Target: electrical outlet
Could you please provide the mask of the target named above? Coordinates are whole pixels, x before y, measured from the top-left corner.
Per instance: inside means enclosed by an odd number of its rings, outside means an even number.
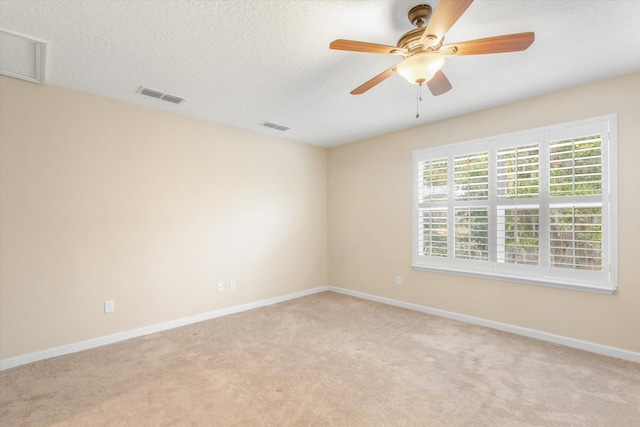
[[[236,288],[236,282],[235,280],[231,280],[230,283],[230,290],[235,290]]]
[[[218,292],[223,292],[224,290],[224,282],[218,282]]]
[[[105,300],[104,305],[104,311],[105,313],[109,313],[113,312],[115,308],[114,301],[115,300]]]
[[[402,283],[401,276],[397,275],[395,278],[395,284],[397,285],[401,285]]]

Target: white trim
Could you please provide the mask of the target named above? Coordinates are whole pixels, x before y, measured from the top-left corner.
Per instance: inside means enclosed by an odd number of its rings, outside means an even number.
[[[609,211],[609,262],[609,270],[612,283],[618,284],[618,238],[619,234],[618,223],[618,153],[617,114],[614,114],[610,122],[612,124],[608,130],[608,162],[609,172],[607,173],[609,189],[608,188],[610,210]],[[611,145],[611,141],[616,142]]]
[[[608,295],[614,294],[618,288],[607,286],[585,285],[578,282],[572,282],[568,280],[561,281],[555,278],[552,280],[538,279],[534,276],[529,277],[525,277],[513,275],[501,274],[496,272],[486,271],[463,270],[450,267],[446,267],[440,268],[436,266],[429,266],[415,264],[411,265],[414,270],[427,271],[433,271],[442,273],[446,273],[471,277],[490,279],[533,285],[537,285],[556,288],[580,291]]]
[[[21,365],[41,360],[77,352],[134,338],[183,326],[211,319],[254,309],[302,297],[322,292],[328,290],[328,286],[322,286],[281,296],[221,309],[162,323],[79,342],[11,358],[0,360],[0,371]]]
[[[329,291],[434,315],[512,333],[587,351],[634,362],[640,363],[640,353],[535,330],[457,313],[428,307],[332,286],[322,286],[281,296],[217,310],[176,320],[148,326],[58,347],[11,358],[0,360],[0,371],[33,362],[77,352],[134,338],[232,314],[250,310],[322,292]]]
[[[518,326],[485,319],[428,307],[420,305],[377,296],[365,293],[332,286],[328,286],[328,290],[334,292],[399,307],[434,315],[490,328],[562,345],[598,354],[617,358],[634,362],[640,363],[640,353],[624,349],[604,345]]]

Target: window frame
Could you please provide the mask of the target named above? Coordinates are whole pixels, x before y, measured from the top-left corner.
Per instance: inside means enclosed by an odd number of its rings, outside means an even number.
[[[413,151],[412,183],[412,267],[417,270],[435,271],[467,276],[489,278],[513,282],[607,294],[612,294],[618,289],[618,257],[617,114],[602,116],[462,142],[439,146]],[[590,203],[601,206],[602,224],[602,271],[592,271],[551,267],[549,257],[551,221],[551,209],[563,205],[583,205]],[[601,135],[601,170],[602,196],[576,196],[562,197],[552,196],[549,187],[549,144],[554,141],[579,137],[582,130],[596,132]],[[539,212],[539,265],[512,264],[497,261],[498,240],[497,219],[499,207],[512,206],[530,207],[537,205]],[[497,150],[522,146],[538,144],[538,167],[539,193],[537,198],[499,198],[497,194]],[[489,211],[488,240],[489,261],[480,261],[455,258],[456,245],[455,216],[456,209],[486,207]],[[489,195],[487,200],[454,200],[454,168],[456,156],[470,155],[484,151],[489,151]],[[446,208],[448,225],[447,233],[448,253],[446,257],[420,255],[420,244],[419,217],[421,209]],[[448,196],[446,200],[420,203],[420,162],[445,158],[448,162]]]

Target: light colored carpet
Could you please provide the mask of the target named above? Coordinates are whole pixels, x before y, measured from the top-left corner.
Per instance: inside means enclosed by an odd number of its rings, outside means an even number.
[[[329,292],[319,294],[86,351],[30,364],[0,372],[0,425],[5,426],[292,426],[640,426],[640,365],[472,325]]]

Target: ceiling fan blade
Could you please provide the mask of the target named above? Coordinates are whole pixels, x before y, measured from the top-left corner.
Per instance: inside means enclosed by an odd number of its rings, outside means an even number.
[[[520,51],[526,50],[534,41],[534,32],[521,33],[498,36],[474,40],[442,46],[439,50],[443,55],[459,56],[468,55],[502,53]]]
[[[473,2],[473,0],[441,0],[433,14],[421,38],[420,43],[426,46],[433,46],[446,35],[445,34]],[[431,36],[435,36],[434,40],[430,42]]]
[[[366,82],[350,92],[353,95],[358,95],[363,93],[367,91],[373,87],[386,79],[396,72],[397,65],[384,71]]]
[[[330,43],[330,49],[369,53],[388,54],[408,54],[407,50],[403,48],[372,43],[349,40],[339,39]]]
[[[442,95],[448,91],[452,88],[451,84],[447,78],[440,69],[432,79],[427,82],[429,89],[434,96]]]

